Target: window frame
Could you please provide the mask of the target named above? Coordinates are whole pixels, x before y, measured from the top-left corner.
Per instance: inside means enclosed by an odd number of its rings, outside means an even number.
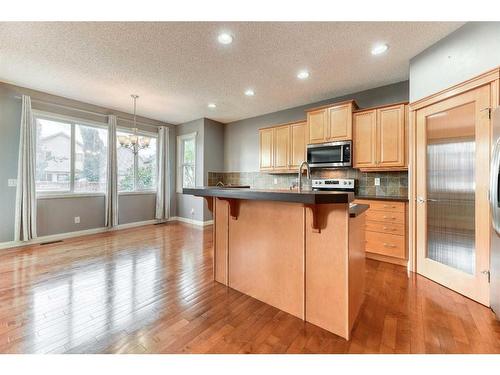
[[[176,193],[183,193],[183,170],[185,166],[193,166],[194,182],[196,187],[197,179],[196,173],[197,167],[197,132],[193,132],[186,134],[177,136],[177,174]],[[184,163],[184,141],[194,139],[194,157],[192,163]]]
[[[74,192],[75,178],[75,170],[76,154],[75,156],[76,147],[75,143],[76,137],[76,125],[79,125],[98,128],[106,130],[108,134],[108,144],[109,142],[109,130],[107,124],[95,121],[49,112],[38,110],[32,110],[34,126],[35,126],[38,119],[53,121],[69,124],[70,126],[70,175],[69,180],[70,190],[37,191],[35,182],[35,194],[37,199],[59,198],[76,197],[82,197],[105,196],[107,192]],[[36,149],[38,140],[37,140],[35,136],[35,147]]]
[[[138,189],[138,180],[137,182],[138,174],[139,163],[138,161],[139,153],[135,154],[133,153],[134,185],[134,190],[118,190],[118,195],[130,195],[147,194],[151,194],[156,193],[158,184],[158,133],[150,132],[141,129],[137,129],[137,135],[156,139],[156,171],[155,186],[150,189]],[[133,130],[131,128],[123,127],[116,127],[116,134],[115,144],[118,150],[118,132],[124,132],[129,134],[133,134]],[[129,149],[128,152],[132,152]]]

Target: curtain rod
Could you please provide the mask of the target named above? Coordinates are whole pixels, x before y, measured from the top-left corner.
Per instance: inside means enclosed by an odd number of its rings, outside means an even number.
[[[32,102],[35,102],[48,105],[62,108],[80,112],[99,116],[103,117],[107,117],[110,115],[108,114],[104,114],[87,110],[66,106],[61,104],[53,103],[48,102],[37,99],[31,99]],[[137,124],[158,129],[159,126],[155,125],[148,124],[140,121],[136,121]],[[126,122],[133,123],[133,120],[132,120],[122,117],[117,116],[117,120],[125,121]],[[20,99],[23,97],[19,96],[15,96],[14,98],[16,99]]]

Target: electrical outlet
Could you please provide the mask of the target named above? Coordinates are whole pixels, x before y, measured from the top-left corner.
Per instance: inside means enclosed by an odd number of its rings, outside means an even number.
[[[380,186],[380,178],[374,178],[374,185],[376,186]]]
[[[191,208],[191,212],[190,210],[191,216],[194,216],[195,212],[194,208]]]
[[[79,224],[80,222],[80,217],[79,216],[75,216],[74,218],[74,222],[75,224]]]
[[[8,187],[17,187],[17,179],[8,179]]]
[[[273,182],[276,186],[278,183],[278,179],[276,178],[274,178]]]

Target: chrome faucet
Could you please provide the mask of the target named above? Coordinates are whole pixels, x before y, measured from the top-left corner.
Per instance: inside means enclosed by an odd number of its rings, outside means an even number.
[[[302,190],[302,169],[305,164],[306,167],[306,175],[309,180],[310,176],[310,169],[309,165],[307,161],[303,161],[300,166],[298,172],[298,192],[301,192]]]

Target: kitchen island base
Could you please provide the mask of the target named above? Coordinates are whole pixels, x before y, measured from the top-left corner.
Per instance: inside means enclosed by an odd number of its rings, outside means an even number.
[[[214,217],[214,276],[216,281],[242,292],[311,323],[349,340],[351,330],[363,300],[365,271],[364,234],[364,213],[350,218],[348,203],[319,204],[303,204],[292,202],[206,197]]]

